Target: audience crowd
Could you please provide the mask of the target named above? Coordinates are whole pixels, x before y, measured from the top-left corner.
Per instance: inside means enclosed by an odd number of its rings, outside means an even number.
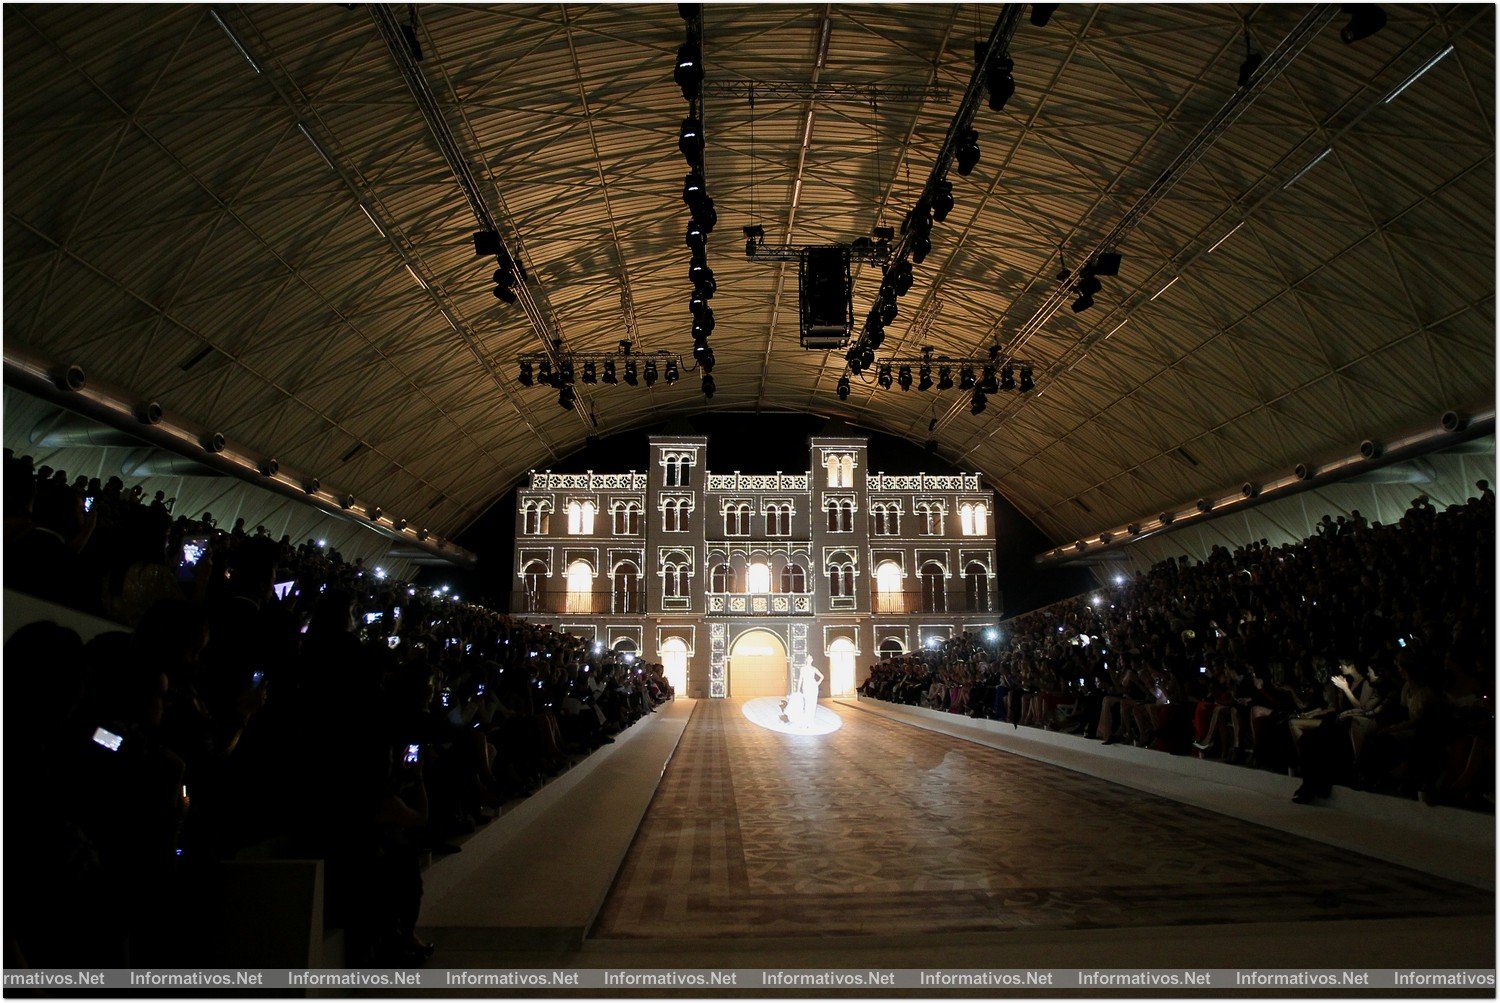
[[[1314,537],[1276,548],[1264,540],[1232,551],[1216,546],[1206,561],[1169,559],[1097,593],[1018,617],[983,639],[969,633],[927,650],[891,657],[874,666],[861,691],[865,696],[1165,751],[1295,773],[1303,779],[1294,800],[1314,803],[1338,784],[1492,811],[1494,795],[1495,504],[1488,482],[1480,481],[1478,496],[1440,512],[1423,496],[1393,526],[1369,522],[1359,513],[1321,520]]]
[[[328,925],[344,929],[350,965],[420,964],[432,951],[415,936],[424,858],[461,850],[453,843],[674,695],[659,666],[423,588],[393,580],[310,539],[299,546],[239,523],[223,532],[209,512],[192,519],[173,512],[173,500],[52,470],[6,452],[5,463],[5,585],[133,627],[89,639],[51,621],[23,625],[4,644],[6,805],[30,819],[9,831],[5,847],[7,966],[112,968],[201,964],[206,934],[223,909],[224,861],[270,857],[325,860]]]

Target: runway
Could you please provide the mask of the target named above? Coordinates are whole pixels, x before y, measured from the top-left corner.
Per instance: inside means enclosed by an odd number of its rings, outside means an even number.
[[[736,701],[700,701],[590,934],[594,942],[984,934],[1005,931],[1065,931],[1462,917],[1493,917],[1492,897],[1487,892],[933,732],[899,724],[841,705],[842,729],[817,737],[773,733],[747,721]]]

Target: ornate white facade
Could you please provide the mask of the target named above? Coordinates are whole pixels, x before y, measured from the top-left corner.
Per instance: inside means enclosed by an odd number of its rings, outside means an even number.
[[[717,474],[706,471],[707,439],[689,436],[655,436],[650,439],[651,468],[645,473],[581,474],[534,473],[517,495],[514,613],[679,668],[689,696],[736,696],[735,664],[748,665],[750,647],[735,647],[748,634],[764,642],[753,651],[797,664],[806,655],[832,667],[824,692],[852,689],[879,652],[907,650],[961,631],[983,629],[996,621],[994,499],[976,475],[886,475],[867,472],[867,439],[815,437],[810,440],[810,472],[766,475]]]

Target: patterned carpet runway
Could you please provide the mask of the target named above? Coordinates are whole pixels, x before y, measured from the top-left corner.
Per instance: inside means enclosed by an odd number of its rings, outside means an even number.
[[[900,934],[1491,914],[1492,898],[1479,890],[1057,768],[839,706],[845,727],[830,736],[806,737],[772,733],[746,721],[735,701],[700,701],[596,924],[597,938],[707,938]]]

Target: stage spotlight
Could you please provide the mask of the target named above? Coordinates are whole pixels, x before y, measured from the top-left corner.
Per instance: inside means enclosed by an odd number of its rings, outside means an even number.
[[[704,142],[702,124],[695,116],[689,115],[682,120],[679,135],[679,150],[691,167],[698,168],[702,165]]]
[[[996,380],[996,370],[994,366],[990,365],[986,365],[983,369],[983,377],[980,384],[983,391],[987,394],[991,394],[998,393],[1000,389]]]
[[[884,330],[878,326],[867,329],[865,341],[866,347],[877,350],[882,346],[886,336]]]
[[[690,301],[690,310],[695,316],[710,308],[707,300],[695,291],[691,296]]]
[[[951,368],[945,365],[939,367],[939,377],[937,387],[938,391],[943,391],[951,389],[954,385],[951,373]]]
[[[700,331],[704,338],[712,333],[716,326],[715,315],[711,309],[705,309],[694,319],[693,328],[695,338],[699,336]]]
[[[1031,4],[1030,21],[1032,25],[1040,28],[1046,26],[1054,13],[1060,5],[1056,4]]]
[[[1020,372],[1020,379],[1019,388],[1020,392],[1025,393],[1029,392],[1034,389],[1034,385],[1031,366],[1027,365],[1022,365]]]
[[[999,386],[1000,391],[1010,392],[1016,390],[1016,383],[1014,369],[1013,365],[1006,365],[1002,368]]]
[[[649,388],[653,386],[657,382],[658,376],[658,370],[655,360],[648,360],[644,367],[644,379],[645,385]]]
[[[710,197],[704,197],[695,205],[691,207],[692,216],[701,226],[706,234],[711,234],[716,225],[717,217],[714,199]]]
[[[1384,28],[1387,22],[1387,15],[1379,5],[1369,4],[1341,5],[1341,10],[1351,18],[1340,32],[1340,39],[1347,44],[1351,44],[1369,37]]]
[[[974,387],[976,382],[974,370],[971,365],[965,365],[961,367],[960,374],[959,389],[967,391]]]
[[[990,110],[1000,112],[1014,94],[1016,87],[1013,76],[1014,62],[1008,57],[997,57],[992,63],[988,71],[987,82]]]
[[[716,290],[716,282],[712,270],[705,265],[699,266],[695,264],[690,270],[690,277],[696,292],[705,299],[711,298]]]
[[[945,180],[938,183],[937,190],[933,200],[933,219],[939,223],[945,222],[948,216],[954,207],[953,187],[951,182]]]
[[[679,3],[677,7],[679,15],[683,20],[691,22],[693,19],[700,16],[702,5],[698,4]]]
[[[674,70],[674,80],[681,89],[685,100],[692,101],[699,95],[700,87],[704,74],[702,56],[700,47],[692,42],[686,42],[678,49],[676,66]]]
[[[561,362],[560,367],[559,377],[562,383],[571,385],[574,381],[574,374],[572,362],[566,359]]]
[[[918,390],[925,393],[933,387],[933,381],[931,377],[931,367],[927,365],[921,365],[919,372]]]
[[[865,345],[859,349],[862,368],[867,369],[874,363],[874,350],[870,345]]]
[[[716,363],[715,355],[711,347],[704,343],[694,345],[693,354],[698,367],[706,373],[712,371]]]
[[[679,370],[677,361],[673,359],[667,361],[665,365],[664,374],[665,382],[669,385],[674,384],[679,378]]]
[[[1250,34],[1245,32],[1246,56],[1239,68],[1238,75],[1238,88],[1243,89],[1248,86],[1256,70],[1260,67],[1264,58],[1263,54],[1253,49],[1251,45]]]
[[[976,416],[984,412],[987,406],[987,397],[985,391],[979,387],[975,387],[971,401],[971,414]]]
[[[702,379],[701,387],[705,397],[712,399],[716,392],[716,384],[712,375],[705,373]]]
[[[616,367],[615,361],[611,359],[604,362],[603,368],[602,383],[609,385],[613,385],[617,383]]]
[[[910,261],[900,261],[891,269],[890,278],[890,284],[898,297],[903,296],[909,291],[913,283],[913,270]]]
[[[638,386],[638,380],[637,365],[635,361],[626,361],[624,375],[624,382],[628,385],[633,387]]]
[[[851,371],[856,375],[860,375],[863,369],[861,358],[860,346],[856,345],[849,349],[846,355],[846,363]]]
[[[894,298],[886,299],[883,298],[880,305],[880,317],[883,325],[888,325],[894,322],[898,314],[898,310],[896,302]]]
[[[889,363],[880,365],[877,381],[882,389],[890,389],[893,383],[891,367]]]
[[[931,250],[931,239],[926,233],[918,233],[913,238],[911,246],[911,258],[913,263],[922,264]]]
[[[519,380],[523,386],[532,386],[534,382],[532,364],[529,362],[520,362]]]
[[[688,247],[695,252],[703,252],[706,248],[706,242],[707,236],[699,222],[694,219],[689,222],[686,233],[685,242]]]
[[[572,385],[568,384],[564,384],[559,391],[558,403],[560,407],[566,410],[573,410],[575,406],[576,394]]]
[[[1080,295],[1072,305],[1073,312],[1077,313],[1086,310],[1094,305],[1094,295],[1102,290],[1102,284],[1089,267],[1082,270],[1080,280],[1076,288]]]
[[[1103,277],[1113,277],[1118,275],[1122,259],[1122,254],[1116,250],[1099,254],[1093,264],[1092,274]]]
[[[553,377],[550,360],[544,359],[540,363],[538,369],[537,382],[545,385],[553,383]]]
[[[956,168],[960,176],[968,177],[979,161],[981,155],[978,143],[978,131],[973,129],[969,129],[964,132],[955,155],[956,161]]]
[[[851,390],[851,384],[848,375],[843,375],[839,380],[837,384],[837,395],[840,400],[847,400]]]
[[[904,392],[909,391],[912,385],[912,371],[910,365],[902,365],[898,371],[898,384]]]
[[[694,171],[688,173],[685,178],[682,197],[690,209],[699,204],[706,196],[706,190],[702,176],[698,172]]]
[[[582,370],[582,382],[586,384],[594,384],[597,382],[596,365],[593,361],[585,361]]]

